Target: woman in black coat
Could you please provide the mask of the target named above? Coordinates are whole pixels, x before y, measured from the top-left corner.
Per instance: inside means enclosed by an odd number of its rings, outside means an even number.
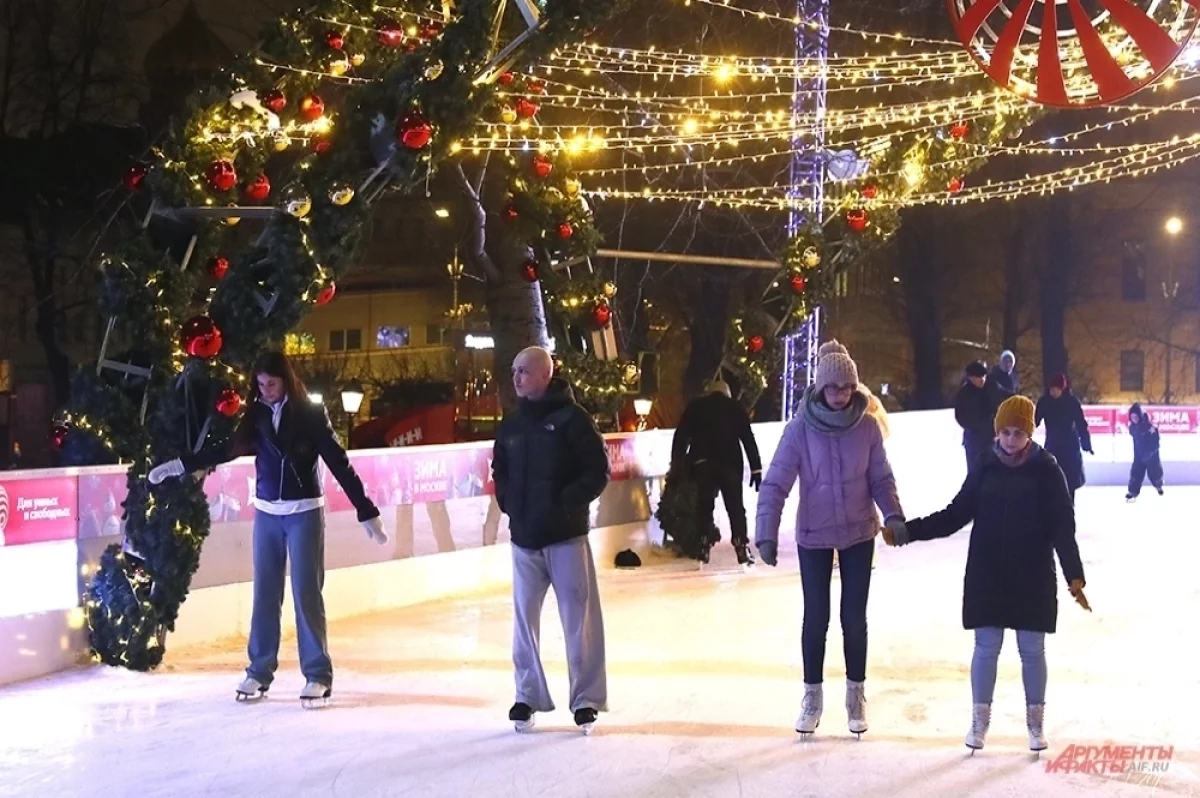
[[[1086,608],[1083,569],[1075,539],[1074,511],[1064,477],[1053,456],[1033,442],[1035,407],[1029,399],[1017,395],[1002,403],[994,422],[999,441],[980,460],[949,507],[926,518],[908,521],[905,529],[883,531],[884,540],[891,545],[947,537],[973,522],[964,582],[963,627],[975,631],[976,643],[971,669],[974,721],[965,743],[972,749],[982,748],[990,720],[998,660],[1005,629],[1014,629],[1022,661],[1030,748],[1043,751],[1047,746],[1043,730],[1044,704],[1047,675],[1043,638],[1057,628],[1057,590],[1054,565],[1055,552],[1073,597]]]
[[[1080,402],[1070,390],[1068,378],[1065,374],[1060,374],[1051,380],[1047,394],[1038,401],[1036,409],[1036,422],[1040,427],[1044,422],[1046,431],[1045,448],[1057,461],[1066,479],[1073,504],[1076,491],[1087,483],[1082,456],[1083,450],[1094,455],[1089,430]]]

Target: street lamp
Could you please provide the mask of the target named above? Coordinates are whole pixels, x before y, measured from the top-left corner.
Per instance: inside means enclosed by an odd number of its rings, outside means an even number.
[[[1183,226],[1183,222],[1178,216],[1172,216],[1166,220],[1164,227],[1167,233],[1173,236],[1178,235],[1182,230]]]
[[[361,407],[364,397],[363,386],[357,382],[346,383],[340,394],[343,410],[347,416],[347,448],[350,448],[350,438],[352,431],[354,419]]]
[[[636,414],[638,418],[638,431],[646,430],[647,418],[652,410],[654,400],[652,398],[640,397],[635,399],[633,403]]]
[[[1172,380],[1172,356],[1173,352],[1172,335],[1178,309],[1176,302],[1179,286],[1176,277],[1176,256],[1175,241],[1183,228],[1183,221],[1177,216],[1171,216],[1164,222],[1164,229],[1170,237],[1169,252],[1169,278],[1162,284],[1164,299],[1168,301],[1166,326],[1166,350],[1165,354],[1166,372],[1164,402],[1169,405],[1173,403]]]

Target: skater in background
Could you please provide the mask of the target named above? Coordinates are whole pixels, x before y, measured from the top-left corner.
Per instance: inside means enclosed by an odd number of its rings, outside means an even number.
[[[498,429],[493,454],[494,493],[501,511],[509,516],[512,542],[514,615],[513,659],[517,696],[508,716],[520,732],[532,726],[534,712],[552,712],[554,707],[540,658],[540,623],[547,590],[553,586],[566,639],[570,685],[570,706],[577,727],[590,732],[599,712],[607,710],[605,642],[596,572],[588,538],[590,504],[601,495],[609,480],[609,466],[605,444],[591,416],[576,403],[572,389],[564,379],[554,376],[550,352],[536,346],[522,351],[512,364],[513,383],[520,405],[505,416]]]
[[[1129,431],[1133,439],[1134,447],[1134,458],[1126,500],[1130,502],[1136,501],[1147,476],[1161,497],[1164,493],[1164,472],[1160,455],[1160,434],[1158,428],[1153,425],[1139,403],[1134,403],[1129,412]]]
[[[955,419],[963,431],[963,442],[968,470],[972,470],[984,453],[990,449],[994,441],[993,420],[1000,401],[1007,397],[1002,388],[989,383],[987,366],[981,361],[974,361],[966,367],[964,380],[955,399]]]
[[[156,485],[171,477],[207,470],[244,455],[254,454],[257,480],[253,502],[255,509],[252,537],[253,603],[246,677],[236,689],[238,700],[262,698],[268,691],[278,666],[285,573],[289,561],[301,668],[307,683],[300,695],[304,707],[322,706],[331,698],[332,665],[327,646],[326,621],[322,592],[324,577],[324,499],[317,461],[321,457],[352,503],[369,537],[381,544],[389,541],[378,509],[368,497],[360,479],[334,433],[324,407],[310,402],[306,389],[284,353],[270,351],[259,357],[254,366],[251,399],[233,437],[226,444],[159,465],[150,471],[149,481]]]
[[[1001,354],[997,364],[988,375],[988,380],[994,391],[998,391],[1001,397],[997,404],[1009,396],[1020,394],[1020,381],[1019,376],[1015,369],[1017,361],[1016,356],[1011,350],[1005,350]]]
[[[1055,553],[1072,596],[1084,609],[1090,609],[1084,595],[1084,572],[1076,542],[1074,512],[1065,478],[1054,457],[1032,441],[1036,409],[1031,401],[1018,395],[1003,402],[994,421],[998,440],[969,475],[949,507],[923,519],[910,520],[905,526],[884,529],[884,539],[890,546],[947,537],[973,522],[966,567],[962,615],[964,628],[975,632],[975,648],[971,665],[972,725],[964,743],[971,749],[982,749],[990,723],[998,660],[1006,629],[1014,629],[1021,662],[1030,750],[1045,750],[1044,717],[1047,671],[1044,647],[1045,635],[1056,631],[1057,589],[1054,566]]]
[[[1036,406],[1036,425],[1046,424],[1045,449],[1054,456],[1065,476],[1073,505],[1076,493],[1086,482],[1082,451],[1094,454],[1087,422],[1081,404],[1071,391],[1068,378],[1065,374],[1059,374],[1050,381],[1047,394],[1040,399]]]
[[[834,552],[839,556],[841,590],[840,609],[847,677],[846,705],[850,732],[857,734],[867,731],[865,688],[867,649],[867,606],[875,538],[879,530],[878,506],[887,525],[902,530],[904,522],[893,473],[887,458],[878,421],[867,413],[869,399],[859,388],[857,366],[841,346],[831,348],[817,361],[814,384],[805,391],[799,415],[787,425],[760,491],[755,542],[764,564],[777,565],[779,529],[783,507],[794,484],[800,479],[800,495],[796,532],[803,596],[802,648],[804,676],[804,698],[796,729],[803,735],[815,732],[823,712],[823,672],[830,611],[830,597]]]
[[[750,552],[742,483],[744,471],[743,448],[750,467],[749,485],[757,490],[762,483],[762,466],[759,451],[751,428],[749,416],[740,403],[732,399],[729,386],[718,377],[707,388],[706,393],[690,402],[685,410],[674,435],[671,462],[672,468],[697,484],[697,520],[706,527],[713,518],[717,493],[721,494],[730,520],[732,544],[740,564],[753,564],[753,557]]]

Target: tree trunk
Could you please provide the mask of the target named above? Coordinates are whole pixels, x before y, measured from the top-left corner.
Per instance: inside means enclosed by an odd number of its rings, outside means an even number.
[[[1048,200],[1045,217],[1047,225],[1046,246],[1046,261],[1038,271],[1040,279],[1040,294],[1041,336],[1044,384],[1048,384],[1056,374],[1069,374],[1069,361],[1065,338],[1065,319],[1072,276],[1075,270],[1073,251],[1071,216],[1071,198],[1068,193],[1052,195]]]
[[[27,208],[24,226],[26,257],[30,272],[36,306],[35,333],[43,349],[53,391],[55,405],[61,407],[70,400],[71,362],[61,348],[59,340],[59,310],[56,293],[56,263],[58,240],[58,229],[54,209],[48,209],[41,216],[40,225],[38,209],[32,206]]]
[[[913,353],[914,383],[908,409],[934,409],[944,406],[941,357],[942,321],[939,292],[939,269],[935,221],[931,208],[918,207],[905,214],[897,234],[899,270],[905,308],[905,317]]]
[[[691,345],[688,363],[683,374],[683,389],[685,398],[691,398],[700,394],[705,384],[714,377],[724,358],[725,331],[729,320],[730,286],[722,281],[707,279],[698,283],[697,290],[690,298],[690,304],[693,314],[688,326]]]
[[[545,315],[539,286],[522,281],[511,281],[497,283],[489,282],[487,286],[486,301],[495,348],[493,352],[495,373],[499,388],[502,406],[510,410],[517,402],[510,375],[511,365],[517,354],[527,346],[549,346]]]
[[[1000,210],[1003,215],[1002,244],[1005,260],[1004,275],[1005,279],[1003,317],[1001,336],[1003,349],[1017,352],[1021,330],[1021,317],[1026,298],[1026,290],[1024,262],[1025,240],[1027,232],[1024,215],[1013,203],[1009,203]]]

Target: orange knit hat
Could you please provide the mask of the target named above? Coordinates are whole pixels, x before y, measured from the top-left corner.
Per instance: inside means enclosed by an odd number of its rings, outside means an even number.
[[[1032,401],[1025,397],[1017,395],[1009,398],[1000,405],[995,418],[995,430],[998,435],[1001,430],[1008,428],[1019,428],[1032,438],[1035,430],[1035,406]]]

